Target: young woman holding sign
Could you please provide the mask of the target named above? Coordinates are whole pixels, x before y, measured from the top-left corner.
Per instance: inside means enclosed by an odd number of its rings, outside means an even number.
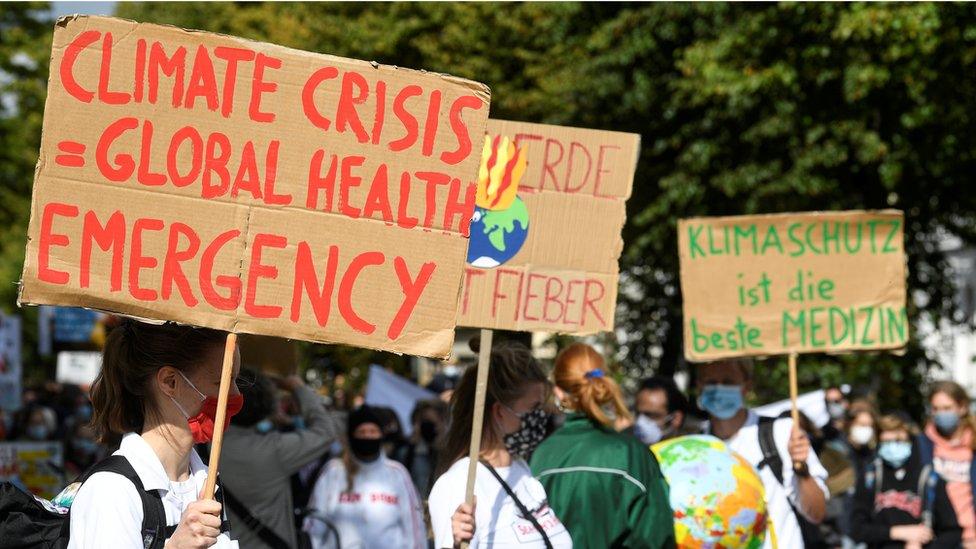
[[[553,507],[569,530],[576,546],[588,548],[637,547],[652,549],[674,546],[674,525],[665,481],[651,451],[635,437],[617,433],[605,409],[612,408],[617,419],[630,417],[618,386],[605,370],[604,359],[591,346],[576,343],[565,349],[556,359],[554,373],[557,400],[568,413],[565,424],[540,445],[532,459],[532,471],[546,489]]]
[[[226,334],[218,331],[173,324],[154,325],[126,319],[109,334],[103,354],[102,370],[92,388],[93,424],[103,440],[113,435],[122,435],[121,447],[111,458],[113,466],[91,474],[78,490],[70,509],[70,549],[90,549],[110,547],[168,548],[238,547],[227,533],[219,502],[199,498],[207,477],[207,468],[193,448],[194,443],[208,442],[212,439]],[[231,388],[227,406],[227,419],[241,409],[243,400],[235,384]],[[240,356],[235,356],[234,377],[239,370]]]
[[[464,504],[474,409],[477,369],[469,368],[462,377],[453,395],[451,425],[436,473],[438,477],[429,495],[428,502],[436,549],[445,549],[469,542],[471,549],[512,547],[569,549],[573,546],[570,535],[549,506],[544,488],[532,475],[525,461],[545,436],[548,416],[545,408],[549,393],[545,374],[527,348],[517,344],[503,344],[494,347],[491,352],[482,430],[480,459],[475,482],[475,506]]]

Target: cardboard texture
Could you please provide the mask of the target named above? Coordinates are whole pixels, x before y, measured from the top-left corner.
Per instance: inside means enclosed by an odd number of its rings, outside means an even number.
[[[678,222],[681,290],[683,297],[685,357],[691,361],[708,361],[722,358],[820,352],[838,353],[852,351],[903,349],[909,339],[909,324],[906,313],[906,259],[904,249],[904,215],[899,210],[805,213],[686,219]]]
[[[20,303],[81,306],[150,319],[174,321],[237,332],[351,345],[442,358],[450,353],[490,91],[482,84],[449,76],[312,53],[221,35],[102,17],[73,16],[60,19],[55,28],[41,150],[36,174]]]
[[[478,184],[477,208],[472,221],[471,238],[458,317],[458,325],[496,329],[586,334],[613,330],[619,270],[618,260],[623,248],[621,232],[626,218],[625,202],[630,197],[640,144],[640,136],[635,134],[526,123],[489,119]]]

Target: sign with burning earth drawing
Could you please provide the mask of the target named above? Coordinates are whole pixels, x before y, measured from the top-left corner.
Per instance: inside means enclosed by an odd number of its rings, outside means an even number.
[[[585,334],[611,330],[614,324],[619,256],[622,250],[621,230],[625,220],[625,202],[630,196],[639,148],[639,135],[497,120],[489,120],[483,149],[476,194],[476,207],[470,225],[470,241],[459,312],[458,325],[497,329]]]

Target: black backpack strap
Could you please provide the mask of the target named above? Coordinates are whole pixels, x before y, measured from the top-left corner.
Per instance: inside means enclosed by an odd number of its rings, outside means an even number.
[[[529,511],[514,493],[512,489],[502,478],[494,468],[486,460],[480,460],[481,464],[484,465],[501,485],[507,494],[514,502],[523,516],[530,521],[541,535],[547,549],[553,549],[553,546],[546,533],[535,517],[533,513]]]
[[[142,536],[144,549],[159,549],[163,547],[169,533],[166,526],[165,510],[159,494],[157,490],[147,491],[138,475],[130,463],[124,456],[116,455],[111,455],[95,465],[84,474],[81,481],[83,483],[94,474],[100,472],[111,472],[122,476],[129,480],[135,487],[140,496],[143,508]],[[70,535],[70,509],[63,527],[63,539],[67,539]]]
[[[295,544],[287,542],[252,514],[246,506],[230,492],[225,487],[221,491],[223,494],[223,498],[227,505],[247,526],[250,530],[266,544],[272,547],[290,547]]]
[[[761,461],[756,465],[757,471],[768,466],[771,470],[778,482],[782,485],[784,481],[783,468],[783,462],[776,447],[774,432],[774,425],[777,418],[764,416],[760,416],[758,422],[758,439],[763,457]]]

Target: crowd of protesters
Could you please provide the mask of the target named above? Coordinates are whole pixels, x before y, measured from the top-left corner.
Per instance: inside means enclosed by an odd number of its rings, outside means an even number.
[[[25,391],[19,412],[0,415],[0,441],[61,441],[66,482],[77,478],[114,451],[132,460],[158,458],[161,485],[181,500],[167,503],[168,536],[190,547],[238,543],[242,547],[433,547],[441,549],[467,542],[472,547],[669,547],[675,544],[668,488],[649,445],[686,434],[712,434],[755,466],[764,487],[773,536],[766,536],[766,547],[921,548],[976,547],[976,459],[976,425],[965,390],[949,380],[928,387],[928,418],[919,426],[904,412],[879,411],[871,398],[855,398],[847,388],[829,387],[824,392],[829,421],[818,427],[804,417],[795,425],[788,414],[765,418],[745,405],[755,374],[752,361],[739,359],[697,365],[694,400],[669,377],[646,378],[628,399],[596,349],[578,342],[563,350],[549,371],[523,346],[505,341],[492,348],[473,506],[465,503],[477,369],[435,383],[437,392],[453,393],[449,404],[441,400],[419,401],[405,430],[393,409],[361,405],[351,410],[338,410],[296,376],[280,378],[240,369],[229,406],[230,425],[224,437],[219,490],[222,507],[196,504],[213,425],[206,422],[220,376],[201,367],[200,356],[217,365],[222,338],[217,333],[184,327],[151,327],[127,320],[110,336],[102,373],[90,396],[79,387],[50,383]],[[72,523],[71,547],[93,547],[118,533],[93,530],[107,497],[81,489],[72,512],[95,521],[85,527]],[[157,450],[171,434],[165,427],[185,420],[189,427],[179,452]],[[117,350],[134,344],[140,347],[139,361]],[[189,511],[198,513],[195,524],[186,519]],[[148,406],[147,387],[157,395]],[[186,465],[190,476],[176,474]]]

